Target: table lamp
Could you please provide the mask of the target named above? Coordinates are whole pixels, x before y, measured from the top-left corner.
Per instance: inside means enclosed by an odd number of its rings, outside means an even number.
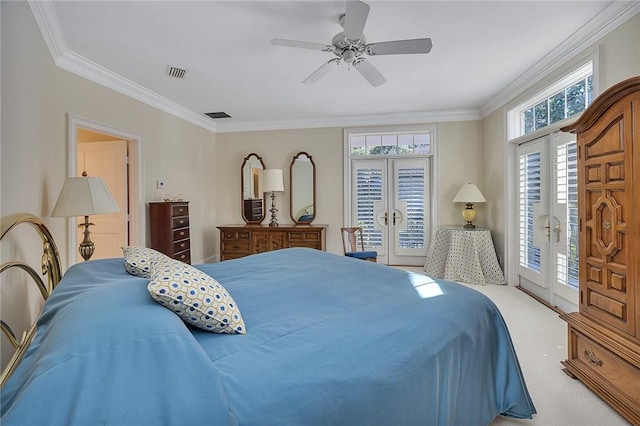
[[[271,220],[268,226],[279,226],[277,219],[277,212],[278,210],[275,206],[275,192],[284,192],[283,175],[283,171],[279,169],[265,169],[263,172],[263,182],[262,184],[264,193],[271,193],[271,199],[272,201],[270,210],[271,214]]]
[[[77,227],[84,227],[84,238],[79,247],[79,252],[85,261],[89,260],[93,254],[95,249],[95,244],[91,241],[89,227],[94,224],[89,222],[89,215],[94,215],[118,212],[120,210],[111,195],[104,181],[101,177],[88,177],[86,172],[83,172],[82,177],[68,177],[63,186],[51,215],[53,217],[69,217],[84,216],[85,221]]]
[[[486,202],[485,198],[478,188],[473,184],[469,183],[462,186],[452,201],[466,203],[466,207],[462,212],[462,216],[467,223],[463,228],[475,228],[475,225],[471,224],[476,217],[476,212],[473,208],[473,204]]]

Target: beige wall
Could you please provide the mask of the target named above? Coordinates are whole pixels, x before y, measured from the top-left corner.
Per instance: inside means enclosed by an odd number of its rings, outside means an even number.
[[[285,193],[277,193],[278,223],[291,223],[289,200],[289,169],[293,156],[301,151],[306,151],[312,156],[316,166],[316,218],[313,224],[327,224],[327,251],[339,254],[343,253],[339,230],[343,225],[344,194],[343,129],[338,128],[219,133],[216,138],[216,183],[218,220],[220,224],[242,223],[241,210],[241,166],[244,158],[250,153],[254,152],[261,156],[267,168],[282,168],[285,173]],[[436,213],[439,217],[439,224],[462,224],[461,213],[463,206],[450,203],[461,185],[469,181],[477,183],[482,190],[482,163],[477,159],[482,158],[481,121],[438,123],[437,167],[440,173],[437,188],[439,209]],[[477,223],[482,223],[484,213],[480,205]],[[268,216],[263,223],[270,221]]]
[[[180,195],[191,201],[192,257],[195,262],[214,255],[207,239],[213,237],[216,221],[214,173],[215,135],[211,132],[71,73],[56,67],[52,59],[26,2],[2,2],[2,51],[2,131],[1,216],[16,212],[29,212],[41,217],[49,224],[66,266],[67,242],[67,219],[49,217],[67,173],[67,116],[71,114],[144,136],[144,173],[146,201],[159,201],[164,194]],[[166,189],[162,192],[154,187],[157,179],[166,180]]]
[[[506,241],[508,234],[506,227],[506,211],[508,207],[505,199],[506,181],[505,171],[507,154],[506,129],[505,113],[504,108],[500,108],[487,116],[482,122],[482,130],[484,147],[483,168],[483,176],[485,196],[489,201],[485,207],[488,208],[486,225],[491,228],[496,249],[498,255],[505,259]],[[637,15],[604,37],[595,44],[587,48],[584,52],[589,52],[599,45],[600,61],[600,92],[629,77],[640,75],[640,50],[636,42],[640,39],[640,15]]]

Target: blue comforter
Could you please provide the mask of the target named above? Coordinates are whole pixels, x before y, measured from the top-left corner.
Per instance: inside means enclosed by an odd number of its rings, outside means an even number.
[[[218,335],[187,326],[175,315],[152,300],[146,289],[148,280],[127,275],[120,259],[96,260],[72,266],[45,305],[36,336],[22,363],[2,390],[2,425],[179,425],[193,423],[207,425],[486,425],[497,415],[528,419],[535,413],[505,324],[495,305],[483,295],[464,286],[363,261],[309,249],[287,249],[214,264],[196,265],[224,285],[236,300],[247,326],[247,335]]]

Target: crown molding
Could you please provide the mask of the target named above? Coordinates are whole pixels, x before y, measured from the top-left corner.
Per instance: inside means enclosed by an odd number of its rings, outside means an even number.
[[[52,1],[29,1],[30,8],[56,66],[83,77],[137,100],[210,131],[215,132],[217,124],[202,114],[197,113],[175,102],[121,76],[96,63],[91,61],[67,48],[61,27]]]
[[[576,56],[622,24],[640,12],[640,1],[612,1],[607,7],[583,26],[572,34],[563,42],[552,50],[534,65],[508,85],[480,109],[483,119],[515,98],[538,81],[546,76],[563,64]]]
[[[486,117],[521,93],[526,89],[565,62],[565,58],[573,57],[640,12],[640,2],[624,2],[614,1],[595,17],[574,33],[501,91],[480,109],[450,110],[332,117],[319,119],[270,121],[237,122],[213,121],[202,114],[193,111],[113,72],[104,67],[81,56],[68,48],[52,1],[38,1],[28,0],[29,6],[56,66],[78,75],[215,133],[229,132],[313,128],[342,127],[480,120]]]
[[[345,116],[303,120],[264,121],[244,122],[218,122],[217,133],[250,131],[279,130],[313,128],[379,126],[386,125],[426,123],[482,120],[480,110],[474,109],[462,109],[460,110],[451,110],[416,112]]]
[[[355,116],[345,116],[303,120],[265,121],[243,122],[214,122],[202,114],[197,113],[115,73],[104,67],[68,49],[53,2],[49,1],[30,1],[29,6],[56,66],[83,77],[180,118],[216,133],[221,132],[230,132],[291,129],[364,126],[395,124],[478,120],[482,118],[479,110],[454,110],[382,114]]]

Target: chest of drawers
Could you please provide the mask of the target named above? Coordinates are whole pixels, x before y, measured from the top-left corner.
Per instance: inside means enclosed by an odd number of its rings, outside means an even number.
[[[276,250],[284,248],[305,247],[320,250],[325,250],[325,230],[328,225],[281,225],[277,227],[272,227],[265,225],[226,225],[217,227],[220,231],[220,260],[222,261],[247,256],[253,254]]]
[[[188,202],[153,202],[149,203],[150,223],[150,242],[151,248],[161,252],[168,256],[187,263],[191,263],[190,244],[189,213]]]

